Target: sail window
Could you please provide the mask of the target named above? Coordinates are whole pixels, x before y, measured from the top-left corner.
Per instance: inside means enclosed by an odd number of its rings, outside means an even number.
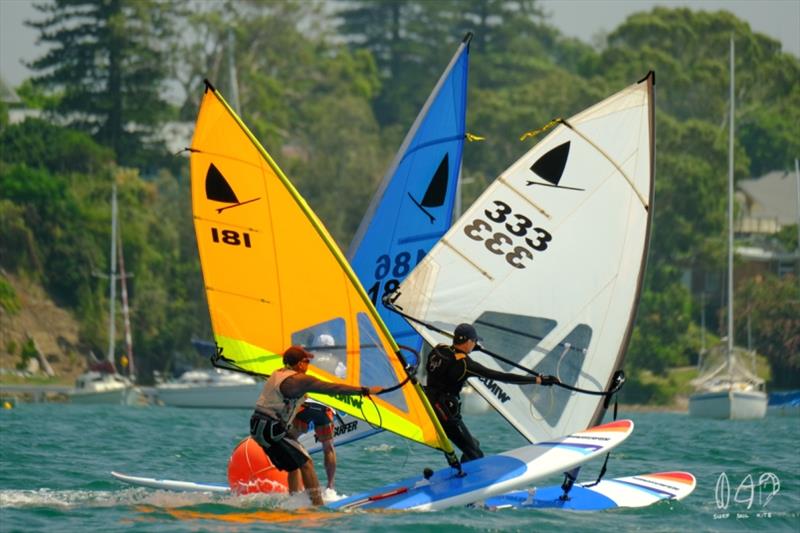
[[[592,336],[592,330],[588,325],[579,324],[537,364],[536,368],[538,372],[557,376],[563,383],[575,386],[579,377]],[[523,387],[536,409],[544,418],[547,423],[553,427],[557,425],[568,403],[572,393],[560,387],[538,387],[530,385]]]
[[[359,383],[363,386],[373,386],[390,387],[398,384],[401,380],[392,366],[380,342],[379,337],[368,316],[364,313],[358,313],[358,323],[361,355],[360,364],[360,376]],[[401,389],[380,395],[381,399],[393,405],[407,414],[408,407]]]
[[[552,319],[515,314],[487,311],[481,315],[475,323],[479,335],[483,338],[481,344],[500,353],[504,358],[512,360],[517,363],[521,363],[523,358],[531,353],[545,336],[556,327],[557,322]],[[498,363],[504,371],[511,371],[516,370],[513,366],[498,360]]]
[[[294,333],[292,337],[292,344],[301,345],[315,355],[312,365],[322,370],[341,379],[345,379],[347,368],[347,339],[344,319],[337,318],[310,327]]]

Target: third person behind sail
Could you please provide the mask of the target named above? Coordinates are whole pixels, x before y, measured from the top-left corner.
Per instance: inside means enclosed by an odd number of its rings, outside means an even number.
[[[482,377],[512,384],[529,384],[552,385],[559,382],[557,377],[546,375],[526,376],[489,369],[471,359],[469,354],[481,340],[472,324],[461,323],[456,327],[452,345],[439,344],[429,352],[426,365],[427,375],[427,385],[423,388],[431,404],[448,437],[463,453],[461,461],[467,462],[484,456],[479,441],[472,436],[461,418],[461,390],[466,380],[471,377]]]

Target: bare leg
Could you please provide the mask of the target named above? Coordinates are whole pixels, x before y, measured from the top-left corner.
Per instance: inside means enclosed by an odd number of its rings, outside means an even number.
[[[292,471],[288,472],[288,485],[289,493],[295,493],[300,492],[303,488],[301,477],[301,469],[297,469]]]
[[[320,506],[324,504],[321,495],[318,478],[312,460],[308,460],[299,470],[302,477],[302,481],[314,506]],[[290,485],[290,492],[291,490],[291,483]]]
[[[334,488],[334,482],[336,467],[336,455],[332,439],[322,442],[324,458],[324,462],[327,478],[327,488],[332,489]]]

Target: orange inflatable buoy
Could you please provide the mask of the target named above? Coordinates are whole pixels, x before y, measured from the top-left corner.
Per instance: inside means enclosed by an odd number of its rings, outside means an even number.
[[[228,482],[232,492],[238,494],[288,492],[288,473],[278,469],[273,465],[261,446],[249,437],[239,443],[231,455],[228,466]]]

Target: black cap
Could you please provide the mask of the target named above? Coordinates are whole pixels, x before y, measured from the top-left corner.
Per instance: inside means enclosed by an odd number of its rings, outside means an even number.
[[[314,355],[300,346],[292,346],[286,350],[283,355],[283,363],[288,366],[294,366],[304,360],[308,360],[313,359]]]
[[[468,340],[472,340],[478,342],[482,340],[482,338],[478,336],[476,331],[474,327],[470,324],[466,323],[462,323],[457,326],[454,332],[454,338],[453,340],[454,344],[460,344]]]

